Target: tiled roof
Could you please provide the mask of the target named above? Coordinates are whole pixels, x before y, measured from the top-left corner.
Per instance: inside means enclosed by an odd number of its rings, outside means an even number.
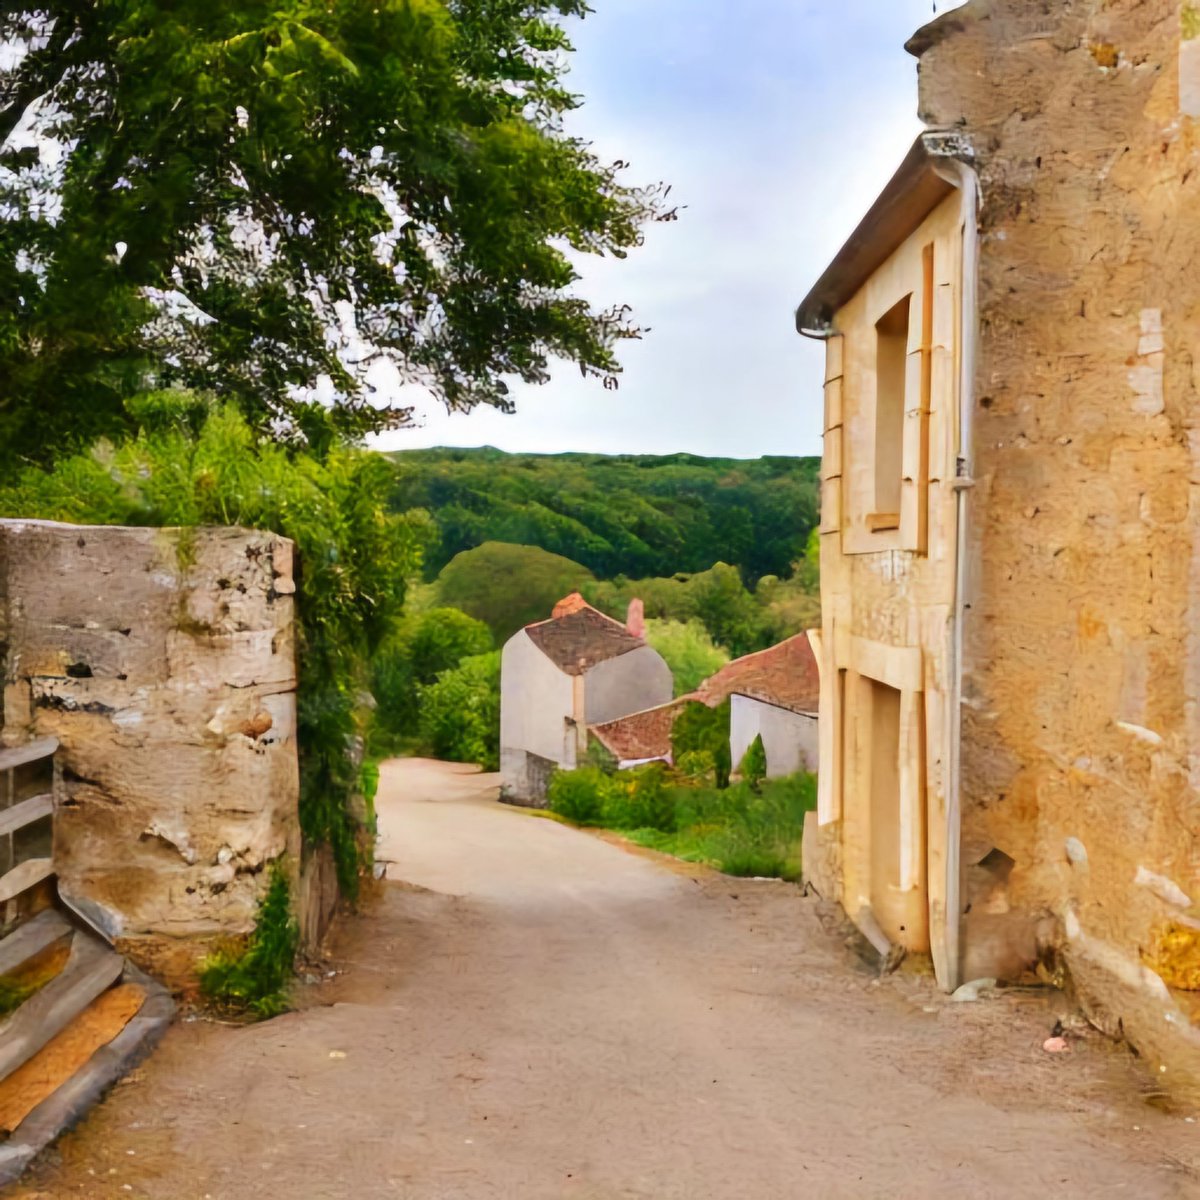
[[[796,712],[818,713],[820,688],[817,664],[807,634],[800,634],[766,650],[734,660],[700,685],[693,697],[715,708],[731,695],[743,695]]]
[[[632,762],[670,757],[671,751],[671,732],[676,718],[690,699],[680,698],[665,705],[639,712],[599,725],[590,726],[590,731],[619,761]]]
[[[578,606],[574,597],[569,597],[556,606],[555,612],[563,614],[526,627],[525,632],[539,649],[567,674],[579,675],[601,662],[614,658],[646,645],[645,641],[632,635],[625,626],[584,603],[580,597]]]

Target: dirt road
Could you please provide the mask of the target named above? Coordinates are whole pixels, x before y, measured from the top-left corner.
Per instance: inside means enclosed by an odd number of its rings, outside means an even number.
[[[276,1197],[429,1200],[825,1200],[829,1198],[1200,1197],[1200,1126],[1145,1104],[1134,1060],[1096,1036],[1079,1035],[1069,1056],[1049,1057],[1040,1048],[1059,1010],[1051,996],[1019,992],[978,1004],[950,1004],[925,978],[902,974],[880,983],[849,951],[826,913],[790,885],[702,876],[494,803],[494,780],[438,764],[408,760],[384,767],[379,806],[389,883],[363,916],[343,921],[331,958],[337,978],[305,989],[302,1011],[239,1030],[195,1021],[177,1026],[131,1084],[120,1087],[17,1193],[40,1197],[269,1200]]]

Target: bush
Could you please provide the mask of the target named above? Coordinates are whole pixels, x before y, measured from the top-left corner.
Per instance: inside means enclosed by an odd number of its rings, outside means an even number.
[[[767,760],[761,735],[757,735],[744,754],[739,770],[742,781],[749,785],[755,792],[760,791],[760,786],[767,774]]]
[[[382,646],[373,663],[372,690],[376,703],[376,745],[383,750],[394,748],[402,739],[416,737],[420,708],[419,689],[432,685],[441,674],[458,666],[466,658],[486,654],[494,648],[493,638],[487,626],[457,609],[441,607],[405,617]]]
[[[300,934],[290,911],[290,891],[286,875],[277,865],[273,871],[268,889],[260,904],[255,931],[239,946],[227,946],[204,959],[200,966],[200,988],[205,996],[229,1011],[251,1013],[262,1018],[278,1015],[288,1007],[286,988],[292,974]]]
[[[548,808],[556,814],[579,825],[597,825],[602,823],[612,778],[596,767],[585,767],[569,771],[555,771],[551,778],[547,794]]]
[[[419,689],[420,732],[434,755],[445,760],[479,764],[486,772],[499,769],[500,681],[501,654],[498,650],[487,654],[468,657],[456,667],[439,675],[433,685]]]
[[[672,832],[676,826],[676,808],[674,795],[669,787],[666,768],[661,764],[655,763],[623,772],[607,780],[607,786],[602,795],[602,816],[605,827],[620,830],[654,829],[663,832]]]
[[[680,788],[675,791],[679,839],[672,851],[687,859],[708,863],[725,874],[800,879],[800,854],[805,814],[816,807],[816,781],[814,776],[804,773],[782,779],[764,781],[757,792],[745,781],[726,789]]]
[[[716,788],[728,787],[732,766],[729,740],[731,711],[731,702],[727,698],[719,707],[711,708],[701,702],[687,703],[676,719],[672,729],[672,757],[675,762],[695,764],[701,761],[710,762]]]

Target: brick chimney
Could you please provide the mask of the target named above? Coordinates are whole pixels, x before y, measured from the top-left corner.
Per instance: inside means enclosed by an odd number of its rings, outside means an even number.
[[[646,635],[646,629],[644,609],[644,602],[639,598],[633,598],[629,605],[626,625],[629,632],[639,638],[644,639]]]

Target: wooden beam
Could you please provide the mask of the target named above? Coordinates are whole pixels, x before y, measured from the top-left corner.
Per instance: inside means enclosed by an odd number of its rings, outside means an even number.
[[[14,769],[27,764],[52,757],[59,748],[59,740],[54,737],[45,737],[23,745],[0,750],[0,772]]]

